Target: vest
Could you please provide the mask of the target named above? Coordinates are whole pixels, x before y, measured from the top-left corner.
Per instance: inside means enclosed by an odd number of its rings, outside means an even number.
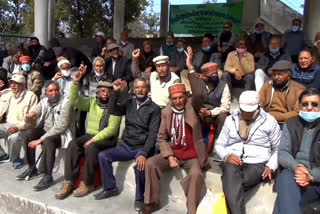
[[[221,105],[221,100],[222,96],[226,83],[225,81],[219,80],[219,82],[215,89],[211,91],[208,91],[206,87],[206,84],[203,84],[204,90],[205,93],[206,91],[205,97],[205,101],[204,103],[206,106],[207,107],[213,108],[218,107]]]

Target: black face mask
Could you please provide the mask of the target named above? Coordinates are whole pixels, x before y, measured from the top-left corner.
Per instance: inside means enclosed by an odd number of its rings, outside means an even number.
[[[52,106],[56,105],[60,100],[61,95],[55,95],[57,96],[48,97],[49,104]]]
[[[97,103],[100,108],[105,109],[107,108],[109,99],[105,100],[101,98],[97,97],[96,100],[97,98]]]

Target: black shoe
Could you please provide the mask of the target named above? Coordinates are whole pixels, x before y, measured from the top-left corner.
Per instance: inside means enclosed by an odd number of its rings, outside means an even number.
[[[95,200],[100,200],[104,199],[118,195],[119,195],[119,191],[117,187],[113,188],[115,189],[108,190],[104,190],[101,192],[95,195],[94,196]]]
[[[20,181],[25,180],[30,180],[30,179],[35,177],[39,175],[36,168],[34,168],[31,173],[31,169],[28,169],[26,170],[22,173],[16,176],[16,179]]]
[[[52,176],[49,176],[47,175],[43,177],[37,185],[32,188],[36,191],[41,191],[46,189],[53,185],[54,183]]]
[[[0,159],[0,163],[10,162],[9,161],[9,155],[7,154],[5,154],[1,156]]]
[[[143,214],[150,214],[160,209],[161,207],[160,208],[160,203],[155,202],[150,204],[145,204],[145,205],[142,211]]]
[[[25,179],[28,174],[29,174],[31,169],[28,168],[28,169],[23,172],[20,174],[16,176],[16,179],[20,181]]]
[[[139,213],[142,213],[142,209],[143,210],[145,205],[143,201],[135,201],[134,206],[135,210]]]

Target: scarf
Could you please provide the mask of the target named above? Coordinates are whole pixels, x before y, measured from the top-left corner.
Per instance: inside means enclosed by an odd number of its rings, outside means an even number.
[[[101,131],[108,126],[109,115],[110,115],[108,110],[108,106],[109,100],[106,102],[102,102],[97,96],[96,100],[97,98],[97,103],[100,108],[104,110],[103,114],[100,120],[99,129],[99,131]]]
[[[171,108],[173,112],[171,124],[171,133],[172,137],[171,138],[171,142],[176,145],[181,144],[182,146],[186,146],[185,137],[185,122],[184,113],[184,109],[180,111],[175,109],[176,108],[172,107]]]

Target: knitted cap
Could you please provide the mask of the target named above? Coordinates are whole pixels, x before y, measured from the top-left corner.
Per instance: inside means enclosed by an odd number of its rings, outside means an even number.
[[[182,83],[177,83],[173,85],[168,88],[168,89],[170,96],[176,93],[185,93],[187,92],[186,89],[185,85]]]

